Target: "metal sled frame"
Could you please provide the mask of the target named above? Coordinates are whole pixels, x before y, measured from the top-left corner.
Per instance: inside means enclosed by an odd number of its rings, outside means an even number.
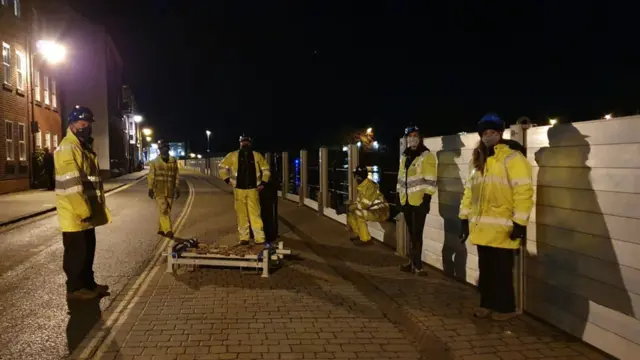
[[[261,277],[269,277],[270,273],[270,267],[283,259],[285,255],[290,255],[292,250],[284,249],[283,242],[279,241],[276,249],[264,249],[261,255],[246,255],[243,257],[231,255],[209,254],[200,254],[188,252],[182,252],[178,258],[173,258],[170,252],[167,255],[167,272],[173,272],[174,265],[200,265],[226,267],[252,268],[257,270],[262,269],[262,273]]]

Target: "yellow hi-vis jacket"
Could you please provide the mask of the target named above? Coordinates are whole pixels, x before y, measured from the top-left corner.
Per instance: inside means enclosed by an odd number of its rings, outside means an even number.
[[[160,155],[150,163],[150,169],[148,175],[148,188],[154,191],[155,196],[162,197],[174,197],[174,191],[179,185],[179,173],[178,164],[175,158],[170,156],[167,163],[164,161]]]
[[[59,145],[54,154],[56,182],[56,205],[60,229],[64,232],[76,232],[91,229],[111,222],[111,216],[106,204],[103,184],[100,175],[100,171],[97,156],[87,145],[83,145],[80,140],[70,130]]]
[[[437,159],[434,154],[427,150],[414,159],[407,171],[405,164],[407,159],[406,155],[403,153],[400,160],[400,165],[398,173],[398,179],[396,188],[402,205],[406,204],[408,195],[408,201],[410,205],[417,206],[421,205],[425,194],[432,195],[436,192],[437,180]]]
[[[222,180],[229,178],[232,186],[236,187],[236,182],[238,167],[239,150],[236,150],[226,155],[220,163],[219,166],[219,175]],[[261,154],[253,150],[253,154],[256,171],[256,182],[258,186],[263,182],[268,183],[271,174],[269,165]]]
[[[367,178],[362,183],[357,186],[357,193],[354,213],[360,217],[367,219],[375,219],[380,222],[387,220],[389,216],[389,207],[388,203],[379,189],[379,186],[372,180]]]
[[[532,168],[525,156],[505,144],[497,144],[494,148],[495,154],[487,158],[483,174],[473,168],[466,182],[464,193],[461,203],[459,217],[469,220],[470,240],[473,244],[501,248],[516,249],[520,246],[520,242],[509,239],[514,222],[526,227],[533,205]]]

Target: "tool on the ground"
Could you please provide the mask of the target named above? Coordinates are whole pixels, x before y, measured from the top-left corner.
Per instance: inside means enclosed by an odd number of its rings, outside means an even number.
[[[176,258],[180,257],[181,254],[185,251],[190,248],[198,248],[198,240],[194,238],[195,239],[191,239],[183,241],[174,245],[171,250],[171,257]]]

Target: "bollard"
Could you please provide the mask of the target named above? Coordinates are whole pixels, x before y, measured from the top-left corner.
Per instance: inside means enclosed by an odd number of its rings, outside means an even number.
[[[404,217],[403,213],[399,213],[395,218],[396,222],[396,254],[403,256],[408,256],[408,242],[409,236],[408,231]]]
[[[358,166],[359,156],[359,148],[356,144],[351,144],[348,148],[348,167],[347,171],[348,183],[348,190],[349,196],[348,200],[351,202],[355,202],[357,194],[357,185],[353,176],[352,171]]]
[[[289,186],[288,182],[289,172],[289,159],[288,152],[283,152],[282,155],[282,187],[281,185],[282,193],[282,198],[287,199],[288,190]]]
[[[319,184],[318,207],[318,213],[323,216],[324,212],[324,209],[329,206],[329,200],[328,177],[328,166],[329,162],[328,155],[328,148],[322,146],[319,151]]]
[[[300,150],[300,172],[301,182],[299,192],[299,206],[304,206],[305,200],[308,195],[308,188],[307,190],[308,182],[307,178],[308,174],[308,163],[307,150]]]

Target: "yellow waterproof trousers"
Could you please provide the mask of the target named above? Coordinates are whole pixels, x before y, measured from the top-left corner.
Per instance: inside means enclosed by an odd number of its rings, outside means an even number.
[[[261,218],[261,211],[259,199],[259,193],[257,189],[234,189],[235,210],[237,215],[238,235],[238,239],[241,241],[246,241],[250,240],[250,226],[254,235],[256,243],[264,243],[265,239],[265,235],[263,229],[263,222]]]
[[[170,215],[173,201],[173,197],[157,196],[155,199],[157,204],[159,215],[159,225],[158,230],[164,232],[165,234],[169,232],[173,232],[172,226],[171,219]]]
[[[371,211],[355,209],[356,210],[351,209],[347,214],[347,223],[349,230],[352,235],[357,235],[361,241],[366,242],[371,240],[371,236],[368,229],[367,223],[368,221],[375,222],[380,222],[386,220],[388,217],[388,211],[381,210],[379,211]]]

